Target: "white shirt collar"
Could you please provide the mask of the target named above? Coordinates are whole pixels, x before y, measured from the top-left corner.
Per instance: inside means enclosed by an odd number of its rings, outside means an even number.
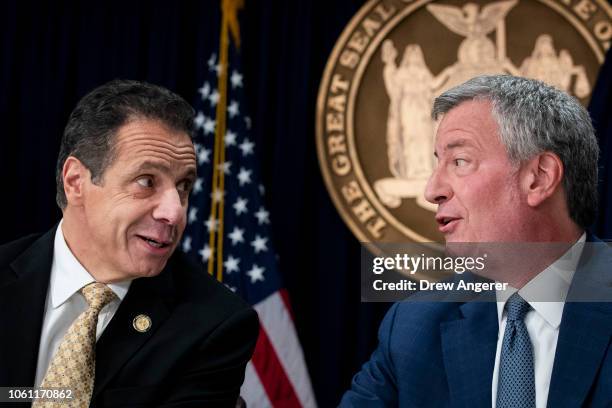
[[[56,231],[54,242],[54,249],[50,282],[50,287],[51,303],[53,308],[59,307],[84,286],[96,281],[76,258],[69,248],[65,240],[62,229],[63,219],[59,224]],[[108,284],[108,286],[116,295],[122,301],[127,293],[132,281],[124,281]]]
[[[583,250],[586,239],[586,233],[583,233],[574,245],[563,255],[532,279],[522,288],[518,292],[523,299],[527,300],[531,307],[551,326],[556,329],[560,326],[563,310],[565,300]],[[506,290],[496,292],[497,304],[498,322],[501,327],[501,324],[505,303],[509,297],[517,291],[517,289],[509,286]],[[536,301],[533,299],[543,299],[547,300],[560,299],[557,301]]]

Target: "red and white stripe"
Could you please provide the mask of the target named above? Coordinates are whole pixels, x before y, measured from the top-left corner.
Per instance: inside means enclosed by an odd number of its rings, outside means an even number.
[[[259,316],[260,322],[260,333],[252,360],[247,366],[244,384],[241,389],[241,395],[245,400],[249,408],[285,407],[290,408],[297,407],[316,408],[316,402],[303,356],[302,350],[294,326],[286,293],[282,290],[273,294],[254,306]]]

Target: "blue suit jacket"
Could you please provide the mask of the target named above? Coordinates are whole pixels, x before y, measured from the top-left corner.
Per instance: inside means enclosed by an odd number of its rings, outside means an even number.
[[[404,302],[393,305],[380,326],[378,347],[359,373],[353,379],[351,389],[347,391],[340,403],[340,407],[491,407],[491,390],[498,331],[496,302],[473,301],[465,303],[435,302]],[[567,302],[564,307],[548,397],[548,407],[612,407],[612,302]],[[605,249],[602,253],[585,255],[585,248],[569,293],[591,293],[595,290],[601,291],[599,299],[609,298],[612,281],[612,251]],[[595,280],[576,278],[585,276],[593,276]],[[597,239],[588,236],[589,241]]]

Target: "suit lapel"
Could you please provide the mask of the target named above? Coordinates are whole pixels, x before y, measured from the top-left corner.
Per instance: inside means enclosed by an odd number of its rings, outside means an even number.
[[[565,306],[558,340],[549,393],[548,402],[548,407],[577,407],[582,405],[592,384],[605,353],[609,346],[612,333],[612,306],[608,303],[567,303]]]
[[[0,384],[15,386],[34,386],[39,346],[53,253],[54,228],[37,240],[17,258],[10,264],[10,269],[0,275],[0,325],[3,333],[0,337],[0,367],[9,369],[0,369]]]
[[[441,334],[444,364],[448,379],[450,397],[454,407],[491,407],[491,389],[498,332],[498,326],[495,302],[469,302],[461,306],[462,318],[441,324]]]
[[[0,326],[4,332],[0,339],[0,368],[10,366],[10,370],[0,369],[0,385],[23,386],[34,386],[39,346],[53,255],[53,244],[56,227],[37,240],[10,264],[10,270],[0,271]],[[137,279],[133,282],[127,295],[96,345],[96,378],[94,390],[94,396],[98,394],[118,371],[146,342],[169,316],[174,290],[171,269],[172,259],[164,270],[158,277]],[[133,319],[140,314],[148,315],[152,322],[151,329],[143,333],[137,332],[133,327]]]
[[[589,234],[577,269],[568,294],[568,301],[565,305],[556,349],[547,406],[552,407],[571,407],[582,406],[595,379],[602,361],[609,347],[612,334],[612,275],[609,268],[612,263],[612,252],[606,244]]]
[[[142,278],[134,280],[125,298],[111,321],[100,338],[96,346],[96,377],[92,400],[101,392],[118,372],[154,334],[170,314],[173,290],[173,286],[171,272],[169,267],[158,276],[151,278]],[[150,329],[144,332],[139,332],[133,327],[134,318],[139,315],[147,315],[151,320],[152,324]]]

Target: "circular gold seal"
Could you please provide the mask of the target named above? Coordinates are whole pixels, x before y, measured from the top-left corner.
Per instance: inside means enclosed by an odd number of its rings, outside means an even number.
[[[364,5],[349,23],[338,40],[327,63],[318,94],[316,117],[316,133],[319,162],[326,185],[336,207],[356,237],[376,253],[380,244],[408,242],[443,242],[434,219],[435,207],[424,199],[424,189],[433,168],[434,123],[430,117],[433,99],[447,89],[479,74],[511,74],[539,79],[573,94],[584,104],[588,103],[599,69],[612,38],[612,10],[606,0],[509,0],[493,1],[371,0]]]
[[[137,331],[142,333],[146,332],[151,329],[152,323],[151,319],[149,316],[142,314],[136,316],[133,320],[133,328]]]

